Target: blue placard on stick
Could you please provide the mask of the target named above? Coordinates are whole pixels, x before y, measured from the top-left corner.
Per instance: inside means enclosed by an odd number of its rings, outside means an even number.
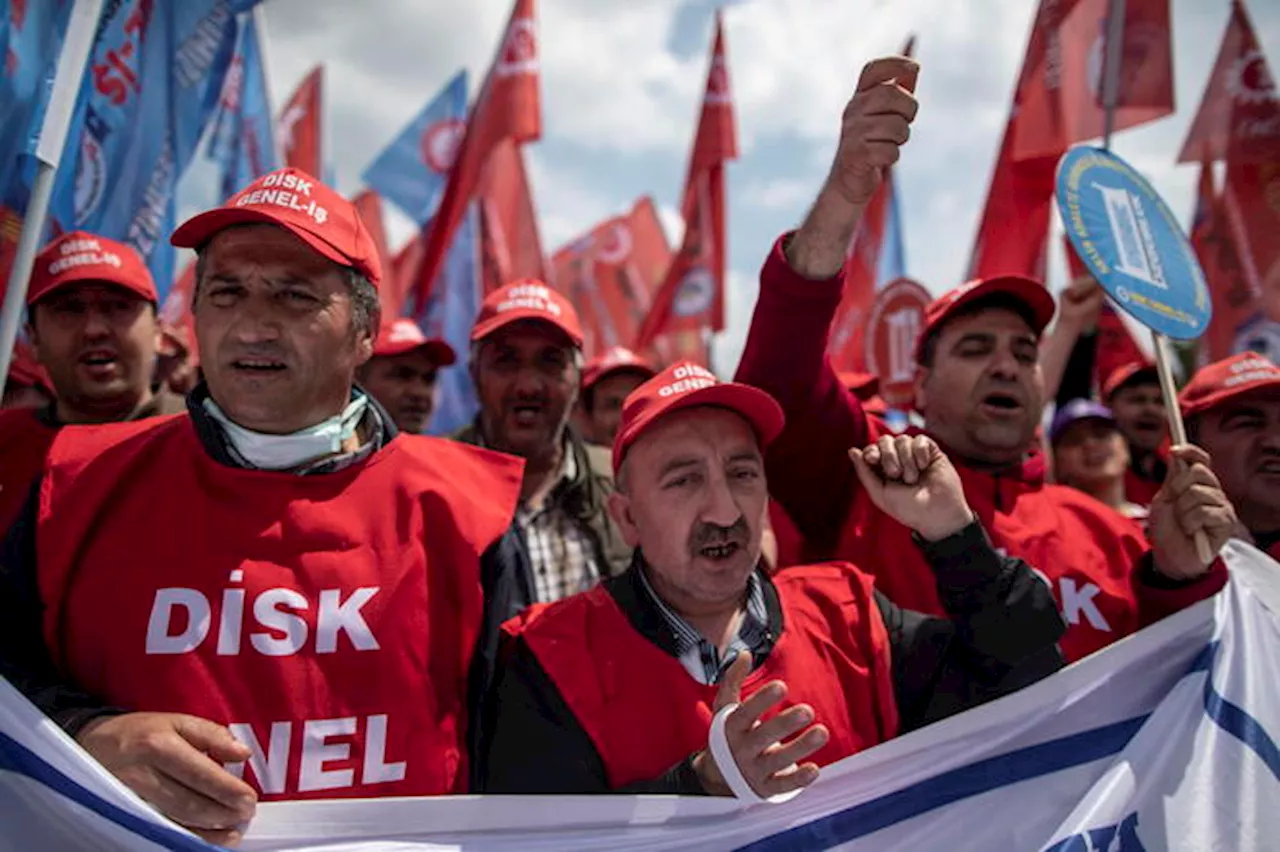
[[[1203,333],[1212,315],[1212,303],[1201,267],[1181,226],[1154,188],[1127,163],[1106,150],[1080,145],[1067,152],[1059,162],[1056,179],[1056,199],[1070,241],[1083,263],[1120,307],[1144,325],[1173,339],[1194,339]]]

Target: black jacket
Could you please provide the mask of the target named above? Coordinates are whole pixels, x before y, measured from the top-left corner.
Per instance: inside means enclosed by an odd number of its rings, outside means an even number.
[[[935,570],[940,598],[950,618],[939,618],[901,609],[877,592],[876,602],[889,634],[892,672],[901,733],[913,730],[1016,690],[1060,670],[1064,660],[1056,643],[1067,628],[1048,588],[1023,561],[996,553],[977,521],[958,534],[933,544],[917,540]],[[600,753],[528,646],[519,638],[504,652],[486,721],[492,737],[484,744],[479,782],[484,793],[625,793],[704,794],[692,766],[692,754],[658,778],[611,791]],[[606,581],[606,587],[637,631],[674,657],[674,640],[639,581],[637,566],[624,575]],[[762,572],[772,636],[785,629],[777,592]],[[757,666],[772,648],[772,642],[755,656]]]
[[[36,524],[40,483],[38,479],[21,513],[0,546],[0,674],[73,738],[87,722],[103,715],[124,713],[136,708],[113,707],[68,681],[53,663],[44,640],[42,625],[44,605],[39,592],[36,547]],[[501,624],[532,602],[519,579],[529,574],[529,560],[521,537],[513,526],[481,555],[480,568],[485,601],[482,626],[473,658],[468,697],[472,723],[468,732],[471,751],[484,736],[482,707],[495,670]],[[220,430],[201,406],[206,392],[202,386],[193,391],[187,406],[204,449],[219,463],[238,466]],[[376,452],[398,435],[390,416],[371,398],[372,452]],[[329,468],[317,467],[305,475],[323,475]]]

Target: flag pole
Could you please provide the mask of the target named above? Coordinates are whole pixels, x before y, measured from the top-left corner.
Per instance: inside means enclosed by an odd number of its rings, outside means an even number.
[[[10,274],[3,306],[0,310],[0,395],[4,391],[19,326],[23,315],[29,280],[46,222],[57,170],[64,151],[72,115],[93,45],[103,0],[76,0],[56,68],[55,77],[35,150],[36,170]]]
[[[251,18],[250,25],[254,27],[259,53],[258,59],[262,74],[265,92],[267,118],[266,125],[269,131],[269,140],[273,156],[272,161],[278,164],[283,164],[284,160],[279,144],[274,109],[271,96],[270,79],[267,56],[268,31],[263,3],[258,3],[250,12]]]
[[[1110,0],[1109,4],[1102,98],[1104,110],[1104,125],[1103,148],[1110,150],[1115,121],[1115,113],[1119,98],[1119,82],[1123,56],[1124,23],[1126,0]],[[1159,382],[1164,400],[1172,442],[1176,445],[1187,444],[1186,431],[1178,403],[1176,387],[1173,377],[1168,352],[1168,340],[1164,335],[1150,329]],[[1202,564],[1209,565],[1214,557],[1204,531],[1198,531],[1194,538],[1197,554]]]

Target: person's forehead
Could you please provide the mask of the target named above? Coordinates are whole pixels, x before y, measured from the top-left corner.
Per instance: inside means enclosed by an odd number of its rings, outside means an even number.
[[[1127,397],[1150,397],[1161,393],[1158,379],[1144,379],[1127,383],[1115,391],[1113,395],[1115,399],[1123,400]]]
[[[394,355],[385,355],[373,356],[370,360],[372,365],[390,370],[409,368],[419,373],[436,373],[439,367],[430,355],[425,347],[420,347],[416,349]]]
[[[1280,417],[1280,388],[1272,387],[1259,389],[1231,398],[1209,411],[1220,421],[1238,414],[1261,411],[1273,418]]]
[[[758,440],[750,423],[737,412],[714,406],[698,406],[676,411],[662,417],[645,430],[632,446],[630,455],[639,458],[642,464],[650,464],[660,467],[675,457],[693,454],[710,456],[735,455],[744,452],[760,453]]]
[[[634,370],[621,370],[611,373],[598,380],[595,384],[595,392],[599,395],[627,395],[646,381],[648,377],[647,374]]]
[[[940,332],[940,338],[953,341],[972,334],[1019,335],[1035,338],[1037,335],[1022,315],[1011,308],[1002,306],[988,306],[947,320]]]
[[[547,347],[563,350],[568,354],[573,347],[565,338],[564,333],[551,323],[535,319],[525,319],[511,323],[500,328],[487,337],[484,341],[495,346],[525,350],[539,349]]]
[[[1084,417],[1071,422],[1063,427],[1059,440],[1065,439],[1069,436],[1075,436],[1088,434],[1111,433],[1118,433],[1118,429],[1115,424],[1110,421],[1096,417]]]
[[[68,283],[59,287],[41,299],[37,304],[47,302],[51,303],[71,299],[81,299],[122,298],[130,301],[143,302],[147,301],[143,296],[114,282],[85,279],[84,280]]]
[[[297,236],[278,226],[264,223],[233,226],[220,231],[211,238],[205,249],[205,258],[212,268],[239,263],[250,263],[310,272],[331,270],[338,271],[341,267],[318,253]]]

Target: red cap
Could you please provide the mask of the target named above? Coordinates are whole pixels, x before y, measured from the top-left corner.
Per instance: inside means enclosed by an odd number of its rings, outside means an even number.
[[[151,302],[158,302],[158,296],[151,274],[136,251],[128,245],[83,231],[75,231],[64,234],[44,247],[36,257],[27,295],[27,304],[31,305],[56,290],[74,283],[89,281],[105,282],[119,286]]]
[[[409,318],[397,318],[388,325],[384,325],[378,336],[373,353],[373,357],[387,357],[401,355],[421,348],[425,349],[430,360],[438,366],[448,366],[456,363],[456,352],[444,339],[426,337],[417,323]]]
[[[1246,352],[1209,364],[1198,371],[1180,393],[1179,402],[1184,418],[1197,415],[1222,404],[1236,397],[1265,389],[1280,395],[1280,367],[1258,353]]]
[[[924,342],[948,320],[966,306],[974,302],[997,294],[1010,296],[1028,307],[1033,321],[1033,330],[1040,334],[1053,318],[1056,308],[1053,297],[1039,281],[1023,276],[1009,275],[974,280],[952,290],[930,303],[925,312],[925,324],[917,343],[917,354]]]
[[[1159,377],[1155,365],[1148,360],[1128,362],[1114,369],[1105,380],[1101,389],[1101,396],[1104,401],[1109,402],[1111,398],[1119,389],[1137,378],[1146,379],[1142,383],[1159,383]],[[1149,372],[1149,376],[1142,375]]]
[[[523,320],[539,320],[551,324],[567,336],[576,348],[582,348],[583,337],[578,316],[573,306],[564,296],[537,279],[518,279],[492,292],[485,299],[471,332],[472,342],[482,340],[506,325]]]
[[[377,248],[353,204],[336,192],[300,169],[285,168],[270,173],[254,181],[220,207],[197,215],[183,223],[173,234],[169,242],[178,247],[198,248],[220,231],[232,225],[248,223],[275,224],[291,232],[324,257],[340,265],[353,267],[375,284],[381,279],[381,268]]]
[[[624,402],[621,421],[613,446],[613,470],[617,473],[628,449],[651,426],[663,416],[678,410],[699,406],[712,406],[731,410],[745,418],[752,426],[763,450],[782,430],[785,422],[782,408],[768,393],[751,386],[729,382],[721,382],[714,374],[690,361],[683,361],[672,365],[637,388]]]
[[[582,371],[581,388],[584,392],[609,375],[621,372],[633,372],[651,379],[657,371],[643,358],[625,347],[616,346],[590,360]]]

